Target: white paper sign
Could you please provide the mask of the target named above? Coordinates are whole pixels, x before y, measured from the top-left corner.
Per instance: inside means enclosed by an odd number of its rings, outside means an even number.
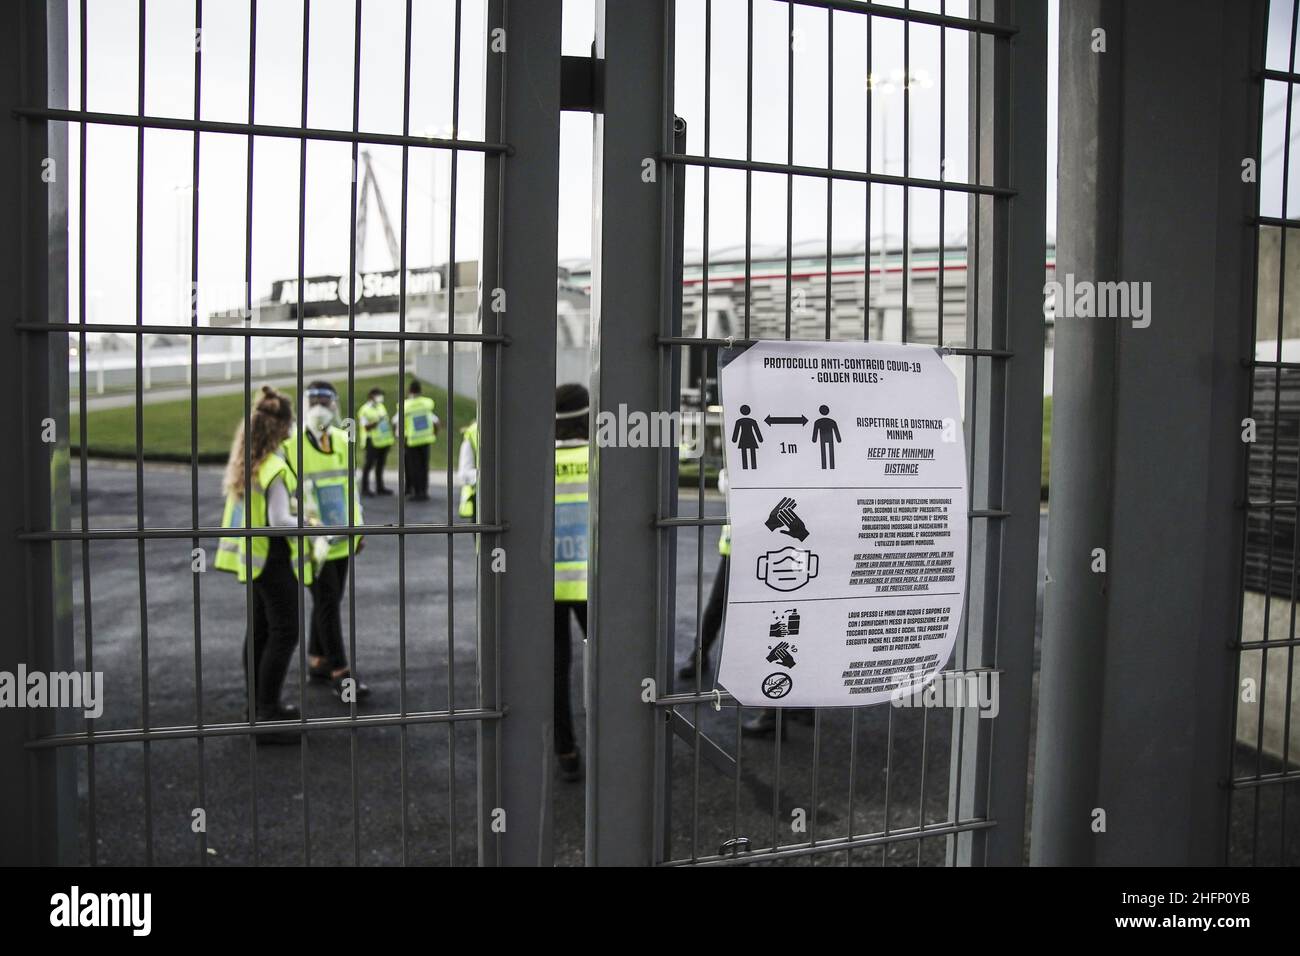
[[[895,344],[762,341],[736,357],[720,371],[732,544],[720,684],[744,705],[771,707],[860,706],[884,701],[927,684],[949,659],[962,616],[967,558],[968,502],[965,454],[956,379],[933,347]]]

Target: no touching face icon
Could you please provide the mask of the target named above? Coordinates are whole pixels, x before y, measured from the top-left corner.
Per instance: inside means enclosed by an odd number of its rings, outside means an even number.
[[[807,550],[788,546],[782,549],[770,551],[758,557],[756,575],[770,587],[780,591],[793,591],[799,589],[818,573],[818,556]]]

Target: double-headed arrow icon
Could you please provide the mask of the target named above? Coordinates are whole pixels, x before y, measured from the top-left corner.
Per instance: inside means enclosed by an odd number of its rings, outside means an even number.
[[[764,420],[767,425],[794,425],[807,426],[808,420],[803,414],[798,417],[775,417],[769,414]]]

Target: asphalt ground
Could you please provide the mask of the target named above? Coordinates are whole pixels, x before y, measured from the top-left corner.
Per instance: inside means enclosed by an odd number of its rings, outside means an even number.
[[[477,859],[476,727],[467,723],[313,731],[303,745],[255,747],[243,736],[102,745],[76,749],[81,860],[101,864],[471,864]],[[702,704],[678,708],[665,793],[669,860],[716,854],[725,840],[743,836],[754,850],[945,821],[954,762],[952,711],[887,707],[822,710],[813,722],[784,717],[785,739],[740,736],[738,710]],[[139,728],[171,726],[244,721],[243,642],[247,610],[244,588],[223,572],[191,573],[190,539],[103,541],[90,546],[90,616],[94,670],[105,672],[106,706],[96,731]],[[361,714],[468,708],[477,704],[474,545],[470,536],[412,535],[405,539],[405,618],[399,620],[399,537],[370,536],[344,599],[345,628],[357,672],[374,690]],[[134,465],[91,461],[87,505],[91,528],[135,528],[137,503]],[[191,477],[187,467],[149,464],[144,469],[145,526],[180,528],[191,522]],[[943,864],[951,838],[943,836],[793,859],[802,864]],[[696,638],[698,540],[693,530],[678,532],[676,660],[684,661]],[[583,859],[584,785],[553,782],[555,862],[575,866]],[[321,685],[303,681],[301,645],[284,694],[310,717],[346,716],[350,710]],[[77,666],[84,667],[87,622],[79,547],[68,548]],[[204,466],[198,472],[199,522],[212,527],[220,523],[220,468]],[[443,521],[447,514],[446,491],[434,475],[430,502],[406,504],[407,521]],[[583,735],[581,636],[573,634],[573,703],[580,741]],[[366,522],[396,523],[397,498],[365,499]],[[717,566],[717,528],[704,529],[702,598]],[[1239,813],[1235,843],[1248,839],[1256,817]],[[1266,799],[1259,820],[1265,832],[1276,813]],[[205,810],[206,833],[193,832],[197,808]],[[722,498],[710,495],[705,512],[722,514]],[[550,640],[551,621],[538,621],[538,640]],[[147,611],[147,661],[141,611]],[[80,497],[74,493],[72,514],[79,519]]]

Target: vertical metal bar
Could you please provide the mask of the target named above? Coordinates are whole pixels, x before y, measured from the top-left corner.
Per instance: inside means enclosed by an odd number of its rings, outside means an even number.
[[[744,338],[749,340],[752,308],[752,216],[753,172],[748,167],[745,171],[745,229],[744,292]],[[747,1],[746,95],[746,137],[745,156],[747,163],[753,161],[753,95],[754,35],[754,0]]]
[[[658,179],[665,166],[658,164],[655,183],[642,182],[642,162],[672,148],[673,122],[670,77],[665,76],[666,46],[671,49],[672,0],[636,0],[604,5],[597,18],[597,56],[604,60],[605,101],[621,107],[596,116],[595,209],[604,224],[593,266],[593,412],[620,406],[650,410],[658,398],[658,364],[645,360],[651,337],[662,321],[663,272],[672,258],[666,230],[617,229],[617,222],[671,222],[672,189]],[[643,680],[654,676],[657,662],[657,593],[629,591],[624,585],[657,564],[658,538],[653,523],[657,500],[657,478],[636,451],[592,445],[591,497],[592,536],[587,675],[591,704],[587,717],[588,748],[586,861],[590,864],[646,864],[653,858],[655,708],[643,704],[637,691]]]
[[[140,668],[142,728],[147,735],[150,728],[147,582],[145,540],[139,537],[137,544],[138,595],[140,616],[141,656]],[[144,531],[143,405],[143,335],[135,335],[136,374],[135,379],[135,461],[137,530]],[[142,124],[137,133],[136,224],[135,253],[135,302],[136,324],[143,326],[143,249],[145,129]],[[143,800],[145,819],[145,839],[144,844],[146,865],[153,865],[151,741],[146,737],[142,744],[143,758]],[[145,90],[147,1],[138,0],[138,112],[140,116],[146,115]]]
[[[398,314],[399,334],[404,335],[406,328],[407,292],[406,288],[409,199],[409,147],[404,144],[401,148],[400,223],[400,244]],[[407,659],[404,587],[406,564],[405,534],[398,534],[398,567],[399,589],[398,616],[399,670],[398,704],[401,717],[407,716],[406,668]],[[408,727],[403,722],[399,727],[401,860],[403,867],[409,864]],[[402,125],[403,135],[409,135],[410,123],[412,45],[412,0],[406,0],[404,16],[403,102]],[[405,360],[405,338],[399,338],[398,390],[400,394]],[[433,295],[431,271],[429,295]],[[399,500],[404,500],[404,490]],[[382,472],[376,479],[382,479]]]
[[[709,336],[709,290],[711,169],[706,165],[703,170],[701,317],[701,337],[706,340]],[[692,759],[691,840],[690,845],[692,860],[698,857],[701,754],[701,709],[698,701],[692,705],[693,736]],[[697,527],[695,538],[697,555],[695,580],[696,586],[695,617],[696,621],[695,670],[695,691],[697,695],[702,691],[703,673],[702,624],[704,563],[704,535],[702,527]],[[704,155],[709,156],[711,148],[712,36],[712,0],[705,0],[704,63]],[[707,398],[707,374],[711,350],[702,346],[699,350],[699,391],[702,407]],[[700,457],[697,481],[697,517],[703,517],[706,480],[705,459]]]
[[[87,124],[83,121],[79,131],[78,214],[78,321],[82,327],[78,335],[79,379],[78,389],[80,530],[89,529],[88,500],[87,384],[86,365],[87,346],[86,321],[86,199]],[[87,849],[90,866],[98,865],[98,838],[96,819],[97,796],[96,791],[94,723],[87,717],[85,727],[91,742],[87,746]],[[92,597],[89,539],[81,541],[81,557],[85,667],[88,672],[94,672]],[[79,0],[80,37],[79,50],[79,109],[87,110],[87,67],[88,63],[87,0]]]
[[[941,348],[945,347],[944,328],[944,317],[945,309],[944,286],[946,274],[945,221],[946,193],[942,186],[939,190],[938,232],[937,311],[937,325],[936,344]],[[942,183],[946,178],[946,43],[947,27],[939,27],[939,54],[940,70],[939,93],[939,179]],[[946,0],[941,0],[940,7],[941,15],[946,14]]]
[[[864,285],[864,322],[863,335],[864,341],[870,341],[872,278],[872,220],[871,201],[873,184],[867,181],[864,185]],[[869,174],[872,170],[873,102],[875,91],[875,82],[872,70],[873,52],[872,26],[873,18],[868,14],[863,17],[865,24],[865,51],[867,82],[867,94],[865,98],[865,155],[864,168]],[[848,850],[845,858],[851,863],[853,850]],[[882,241],[882,275],[884,261]]]
[[[794,57],[795,37],[793,0],[787,0],[787,32],[786,36],[787,58],[787,162],[791,167],[794,163]],[[792,312],[793,181],[793,174],[786,173],[786,185],[785,326],[785,340],[791,339]],[[779,758],[779,727],[781,715],[778,710],[777,754]],[[779,761],[776,775],[779,782]]]
[[[190,336],[190,438],[191,520],[193,529],[199,529],[198,446],[198,422],[199,336],[194,334]],[[193,132],[191,206],[191,280],[189,294],[191,326],[198,329],[197,291],[198,287],[200,149],[200,133]],[[192,574],[193,624],[194,634],[195,720],[197,728],[204,728],[202,653],[202,626],[200,574]],[[201,118],[203,0],[195,0],[194,100],[193,115],[196,121]],[[197,807],[206,808],[205,738],[202,734],[196,737],[197,759]],[[208,863],[206,826],[198,834],[198,857],[201,867]],[[81,367],[82,375],[82,412],[84,429],[84,375],[85,365],[83,344]],[[192,548],[200,548],[200,540],[197,536],[192,539]],[[80,335],[84,343],[85,331]]]
[[[974,348],[980,344],[980,318],[989,307],[987,295],[981,306],[981,290],[992,270],[985,269],[980,243],[986,231],[981,197],[971,195],[967,207],[966,291],[967,309],[965,323],[966,344]],[[982,35],[969,31],[966,38],[968,49],[968,123],[968,180],[983,182],[984,119],[990,112],[987,101]],[[964,428],[967,451],[967,485],[970,504],[978,500],[976,462],[987,458],[987,445],[982,443],[979,410],[981,391],[980,361],[978,355],[967,358],[966,405]],[[960,658],[958,668],[964,672],[970,668],[972,623],[984,601],[983,596],[971,588],[971,581],[980,582],[985,573],[983,543],[990,531],[986,524],[972,526],[965,580],[967,599],[958,650]],[[964,775],[967,747],[966,728],[972,717],[963,709],[954,709],[952,738],[955,758],[950,765],[949,816],[956,823],[963,819],[966,795],[973,786]],[[946,838],[948,863],[969,862],[969,839],[960,833]],[[986,418],[994,415],[991,406]]]
[[[245,328],[252,323],[252,295],[251,291],[253,216],[254,158],[254,137],[251,133],[247,135],[246,167],[244,315]],[[248,720],[251,727],[256,725],[256,671],[253,645],[254,611],[252,560],[252,539],[247,539],[245,571],[247,580],[245,588],[247,619],[246,659]],[[247,504],[252,483],[251,442],[249,432],[251,424],[251,336],[244,335],[244,488],[245,506],[243,510],[246,529],[251,528],[251,509]],[[257,777],[257,745],[255,735],[250,733],[248,742],[250,757],[250,792],[253,858],[254,866],[260,862],[260,842],[258,830]],[[257,0],[249,0],[249,43],[248,122],[251,126],[255,121],[256,23]]]
[[[901,285],[901,341],[906,344],[909,340],[909,296],[911,277],[910,238],[910,188],[904,185],[902,209],[902,235],[903,239]],[[910,151],[911,125],[910,106],[912,79],[910,67],[910,19],[904,17],[903,24],[903,173],[905,177],[910,175]],[[910,0],[905,0],[905,9],[910,7]]]
[[[449,195],[449,228],[447,306],[448,310],[447,332],[455,332],[457,186],[458,180],[458,151],[452,150],[450,160]],[[454,535],[447,534],[445,538],[447,558],[447,707],[449,712],[455,712],[454,600]],[[454,484],[452,476],[455,341],[447,341],[446,524],[454,523],[453,496]],[[460,124],[460,71],[462,28],[462,0],[454,0],[454,38],[452,68],[452,109],[451,138],[458,139]],[[446,724],[448,739],[448,813],[449,843],[448,866],[456,866],[456,829],[455,744],[456,724],[450,721]]]
[[[549,864],[552,856],[548,750],[553,716],[553,683],[544,676],[553,673],[553,642],[538,639],[538,629],[551,619],[554,597],[553,575],[555,312],[557,246],[561,14],[561,0],[532,0],[526,3],[489,0],[489,25],[506,29],[507,52],[487,54],[505,61],[489,67],[487,136],[511,143],[515,157],[486,159],[485,288],[507,289],[510,312],[485,312],[494,326],[510,334],[511,346],[485,352],[481,375],[483,423],[492,426],[490,440],[480,443],[480,474],[487,479],[478,497],[489,518],[506,523],[509,574],[494,574],[487,546],[480,557],[480,579],[494,581],[480,596],[480,619],[486,624],[479,676],[499,671],[499,679],[486,688],[484,705],[509,708],[501,722],[480,724],[480,805],[481,861],[525,865]],[[493,810],[505,811],[506,830],[496,833]],[[509,467],[502,467],[501,450],[510,449]],[[631,174],[639,182],[639,161]],[[491,108],[499,97],[500,114]]]
[[[305,233],[306,217],[307,141],[305,137],[300,141],[299,167],[297,289],[296,395],[299,403],[299,415],[305,419],[304,356],[305,298]],[[300,757],[302,794],[304,866],[311,866],[310,793],[310,735],[304,732],[300,736]],[[307,674],[307,621],[305,588],[299,584],[296,588],[298,611],[298,678],[302,720],[307,720],[306,694]],[[307,128],[310,72],[310,2],[303,1],[300,122],[303,128]],[[303,531],[306,510],[299,506],[297,520],[299,531],[297,561],[298,582],[303,579],[306,560]],[[295,444],[295,461],[291,464],[300,480],[303,473],[304,441],[301,434]]]
[[[360,804],[358,764],[358,729],[355,723],[349,728],[353,850],[354,865],[361,866],[360,832]],[[359,132],[361,58],[362,0],[354,0],[354,42],[352,122],[352,133]],[[357,185],[359,143],[353,141],[352,152],[349,220],[350,232],[349,257],[349,277],[355,277],[360,264],[356,261],[357,247]],[[349,295],[348,302],[347,391],[350,401],[354,398],[355,384],[355,297]],[[349,661],[353,666],[356,661],[355,576],[355,560],[349,560],[352,584],[349,588]],[[354,524],[355,496],[348,493],[349,523]],[[357,714],[357,702],[355,693],[349,707],[351,721],[355,721]],[[348,535],[350,558],[352,537]]]

